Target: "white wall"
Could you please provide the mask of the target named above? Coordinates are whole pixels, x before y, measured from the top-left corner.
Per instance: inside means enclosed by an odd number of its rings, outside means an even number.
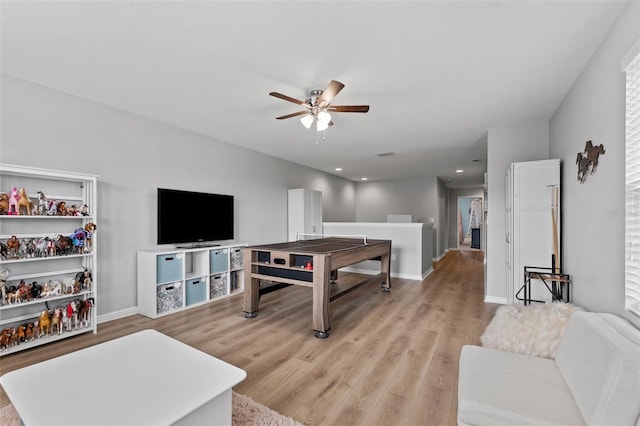
[[[505,193],[506,189],[505,180],[507,170],[510,164],[514,162],[548,159],[549,149],[548,123],[545,119],[511,126],[489,129],[488,134],[488,149],[487,156],[488,178],[488,208],[486,225],[487,241],[486,252],[487,278],[485,284],[486,300],[491,302],[506,303],[507,299],[505,225]]]
[[[550,140],[551,156],[566,160],[562,171],[563,247],[565,272],[571,274],[574,284],[574,302],[592,311],[609,312],[624,316],[640,326],[640,319],[624,311],[624,232],[625,80],[620,64],[623,57],[640,37],[640,1],[630,1],[609,33],[553,116],[550,122]],[[604,145],[606,152],[600,159],[598,168],[594,175],[589,176],[584,184],[578,184],[575,160],[578,152],[583,151],[587,140]]]
[[[324,219],[334,221],[355,221],[355,184],[350,181],[160,123],[59,92],[2,74],[1,86],[2,92],[0,162],[102,175],[99,181],[98,221],[99,267],[98,314],[107,317],[129,312],[136,306],[136,251],[156,245],[156,187],[164,187],[235,195],[236,205],[236,241],[254,244],[287,240],[287,189],[301,187],[323,191]],[[189,211],[185,211],[185,220],[189,220]]]

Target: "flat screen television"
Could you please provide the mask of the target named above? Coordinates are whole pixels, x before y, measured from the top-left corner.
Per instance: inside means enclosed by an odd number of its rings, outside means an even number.
[[[157,244],[164,244],[204,243],[216,241],[229,240],[234,239],[234,197],[229,195],[195,192],[161,188],[157,188]]]

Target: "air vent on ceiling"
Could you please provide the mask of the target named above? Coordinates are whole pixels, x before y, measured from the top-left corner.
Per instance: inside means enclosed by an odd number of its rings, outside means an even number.
[[[391,151],[387,151],[389,152],[386,152],[375,154],[379,157],[384,157],[391,156],[395,155],[395,153]]]

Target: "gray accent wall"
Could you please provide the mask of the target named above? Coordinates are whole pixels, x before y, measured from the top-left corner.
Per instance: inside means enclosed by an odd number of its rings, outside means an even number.
[[[370,182],[360,182],[356,184],[356,222],[386,222],[388,214],[413,215],[413,222],[429,223],[429,218],[433,218],[433,239],[431,251],[435,257],[444,252],[443,233],[441,229],[446,226],[440,222],[442,217],[439,201],[442,196],[443,188],[442,181],[436,177],[418,177],[414,178]]]
[[[488,207],[486,225],[487,244],[486,249],[486,273],[485,292],[487,301],[499,303],[507,303],[507,295],[506,244],[505,217],[506,175],[509,165],[514,162],[549,159],[548,123],[545,119],[506,127],[488,129],[488,151],[487,156],[488,172],[488,192],[487,197]]]
[[[103,317],[114,317],[134,311],[137,304],[136,287],[136,251],[156,246],[156,188],[160,187],[235,195],[235,241],[253,244],[287,240],[287,189],[301,187],[323,191],[323,217],[329,221],[355,221],[355,183],[338,177],[236,146],[53,90],[2,74],[1,85],[2,92],[0,162],[101,175],[98,185],[98,254],[99,264],[98,313]],[[175,206],[184,210],[185,220],[193,220],[190,214],[199,206]]]
[[[565,160],[562,171],[563,247],[565,272],[572,276],[574,283],[574,302],[592,311],[609,312],[623,316],[640,326],[640,319],[624,310],[624,219],[625,139],[625,75],[621,70],[621,60],[640,38],[640,1],[630,1],[553,116],[550,121],[550,155]],[[600,158],[597,171],[582,184],[577,183],[577,167],[575,163],[577,153],[583,151],[587,140],[592,140],[594,145],[603,144],[607,152]]]

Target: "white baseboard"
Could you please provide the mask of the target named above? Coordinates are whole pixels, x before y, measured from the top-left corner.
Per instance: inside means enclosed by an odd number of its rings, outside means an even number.
[[[428,270],[423,273],[422,280],[423,280],[434,271],[433,267],[430,267]]]
[[[442,259],[444,257],[445,257],[449,250],[450,249],[445,249],[445,252],[443,253],[438,257],[431,259],[434,261],[438,261]]]
[[[507,298],[506,297],[486,296],[485,297],[484,302],[488,303],[503,304],[507,304],[509,303]]]
[[[129,316],[138,314],[138,310],[136,306],[122,310],[108,313],[103,315],[98,315],[97,320],[98,324],[122,318]]]

